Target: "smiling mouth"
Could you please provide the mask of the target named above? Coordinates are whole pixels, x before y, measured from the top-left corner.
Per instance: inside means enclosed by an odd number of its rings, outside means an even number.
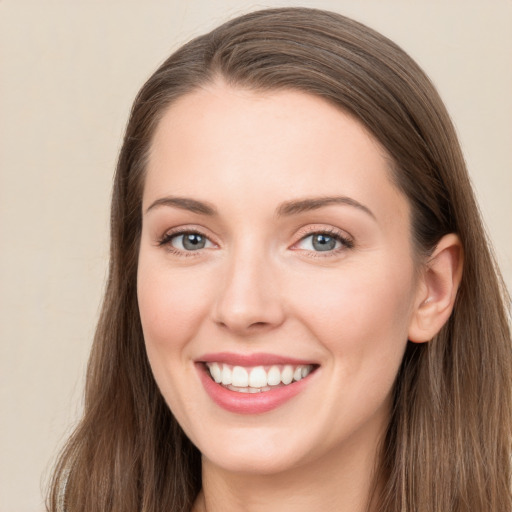
[[[232,365],[218,362],[206,362],[205,367],[212,380],[229,390],[241,393],[258,393],[267,392],[280,387],[284,387],[304,379],[314,371],[318,365],[309,364],[258,366],[249,367]]]

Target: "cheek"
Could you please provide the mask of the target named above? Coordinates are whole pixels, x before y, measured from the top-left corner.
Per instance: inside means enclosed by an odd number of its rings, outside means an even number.
[[[289,292],[290,297],[294,297],[294,307],[296,311],[301,310],[300,316],[309,329],[324,345],[334,355],[339,357],[340,364],[352,365],[351,372],[357,364],[357,359],[369,363],[383,358],[400,359],[406,342],[412,301],[414,293],[413,278],[413,268],[385,265],[381,261],[379,265],[347,265],[334,272],[327,272],[311,280],[304,275],[297,279]]]
[[[191,341],[195,337],[207,310],[208,295],[205,289],[198,286],[200,280],[192,279],[183,272],[170,271],[164,260],[148,257],[142,251],[139,260],[137,291],[140,316],[148,359],[156,382],[169,407],[184,426],[188,424],[187,418],[194,417],[194,404],[187,400],[187,394],[182,392],[181,382],[195,381],[196,376],[194,367],[190,362]]]
[[[184,346],[194,335],[202,319],[208,310],[208,294],[204,286],[204,282],[198,274],[192,278],[186,271],[180,272],[170,272],[165,264],[155,263],[141,255],[139,262],[137,290],[140,315],[148,353],[154,350],[172,350]]]

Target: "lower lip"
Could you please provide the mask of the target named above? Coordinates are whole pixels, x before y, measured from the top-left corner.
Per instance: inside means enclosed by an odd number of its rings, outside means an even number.
[[[243,393],[230,390],[217,383],[212,379],[203,363],[196,363],[203,386],[210,398],[220,407],[230,412],[241,414],[258,414],[267,412],[277,408],[291,399],[303,390],[310,380],[310,376],[285,386],[277,387],[268,391],[256,393]]]

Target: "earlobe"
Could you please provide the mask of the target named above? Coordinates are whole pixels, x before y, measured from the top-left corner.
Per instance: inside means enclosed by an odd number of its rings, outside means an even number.
[[[429,341],[439,332],[450,316],[453,309],[458,288],[461,282],[463,265],[463,250],[459,237],[454,234],[448,234],[441,239],[422,270],[415,307],[411,319],[409,330],[409,340],[418,343]]]

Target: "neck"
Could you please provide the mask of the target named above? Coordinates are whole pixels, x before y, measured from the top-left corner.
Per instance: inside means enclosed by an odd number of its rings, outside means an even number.
[[[370,512],[375,509],[370,502],[370,497],[377,494],[379,483],[375,476],[375,462],[378,458],[378,439],[373,446],[351,443],[315,461],[275,474],[259,474],[231,472],[218,467],[203,456],[203,488],[194,507],[192,512],[237,512],[241,510],[248,512],[309,512],[313,510],[339,510],[345,512]]]

